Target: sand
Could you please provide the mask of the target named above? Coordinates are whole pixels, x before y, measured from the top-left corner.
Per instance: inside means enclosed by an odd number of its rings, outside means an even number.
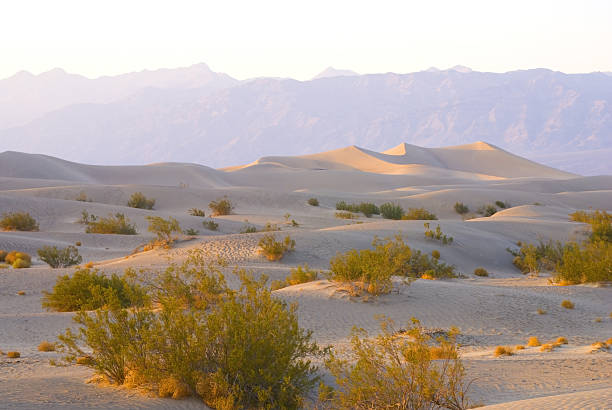
[[[171,259],[180,263],[191,249],[200,248],[225,258],[230,264],[268,275],[272,279],[283,279],[295,265],[306,263],[317,269],[328,269],[330,257],[351,248],[367,248],[375,235],[386,237],[400,233],[412,247],[428,252],[438,248],[444,261],[455,265],[465,278],[441,281],[416,280],[410,287],[397,280],[395,292],[367,302],[353,299],[324,279],[275,291],[276,296],[297,304],[300,324],[314,331],[314,338],[323,345],[346,346],[353,325],[375,333],[378,325],[375,315],[384,314],[400,325],[415,316],[428,328],[460,327],[461,351],[469,376],[474,378],[472,399],[493,408],[609,408],[612,401],[612,352],[589,353],[590,343],[612,337],[612,288],[582,285],[562,287],[549,285],[547,272],[537,278],[520,275],[506,249],[519,241],[583,239],[587,226],[569,221],[568,214],[579,209],[612,207],[612,176],[579,177],[536,164],[484,143],[430,150],[403,144],[381,154],[355,147],[301,157],[266,157],[252,164],[217,170],[194,164],[158,164],[146,166],[102,167],[71,163],[54,158],[15,153],[0,153],[0,212],[26,210],[40,222],[40,232],[0,232],[0,249],[17,249],[34,255],[42,245],[66,246],[79,241],[82,257],[108,273],[136,267],[154,271],[164,269]],[[17,360],[0,356],[0,408],[20,409],[99,408],[204,408],[199,401],[160,399],[131,390],[86,384],[93,372],[80,366],[56,367],[48,363],[59,354],[37,352],[38,343],[53,339],[71,324],[71,314],[46,312],[40,306],[42,291],[51,289],[58,275],[74,272],[74,268],[52,269],[35,258],[31,269],[0,269],[0,350],[20,350],[22,357]],[[336,201],[398,202],[404,207],[426,207],[441,219],[430,223],[454,238],[453,244],[444,246],[423,236],[423,221],[389,221],[376,216],[349,221],[334,218]],[[200,230],[196,237],[183,236],[174,249],[149,251],[132,255],[132,251],[152,238],[145,219],[146,215],[174,216],[183,227]],[[277,224],[296,241],[296,250],[278,262],[268,262],[257,253],[257,242],[262,233],[239,234],[246,221],[260,228],[268,222]],[[121,211],[137,225],[138,236],[84,234],[84,226],[75,222],[83,209],[100,216]],[[207,209],[208,202],[226,195],[236,204],[235,214],[214,219],[220,224],[217,233],[202,228],[202,218],[187,215],[188,208]],[[493,358],[495,346],[524,344],[531,335],[545,342],[564,335],[570,343],[547,354],[530,347],[511,357]],[[455,202],[464,202],[472,210],[497,200],[509,202],[510,208],[490,216],[464,220],[452,210]],[[127,198],[137,190],[157,200],[153,212],[125,207]],[[492,275],[482,279],[471,274],[476,267],[485,267]],[[577,305],[572,311],[560,307],[562,299],[570,299]],[[315,208],[305,203],[309,197],[318,197],[321,206]],[[286,214],[300,223],[297,228],[286,224]],[[74,200],[83,191],[92,202]]]

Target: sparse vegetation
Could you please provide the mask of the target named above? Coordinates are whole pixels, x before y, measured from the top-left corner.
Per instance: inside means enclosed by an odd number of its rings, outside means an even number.
[[[7,231],[39,231],[39,226],[37,222],[29,213],[25,212],[10,212],[8,213],[3,213],[0,222],[0,229]]]
[[[431,254],[432,258],[436,259],[436,260],[440,258],[441,256],[440,252],[439,251],[434,249],[435,250],[432,250]]]
[[[510,204],[507,202],[505,202],[498,200],[494,202],[496,203],[495,204],[498,208],[503,209],[505,209],[510,207]]]
[[[206,220],[208,221],[203,221],[203,223],[202,223],[204,227],[205,228],[212,231],[217,231],[219,226],[218,223],[217,223],[212,220]]]
[[[281,241],[277,241],[274,234],[267,234],[262,237],[258,243],[258,245],[260,248],[260,252],[270,261],[276,261],[281,260],[285,253],[295,250],[295,241],[288,235]]]
[[[290,275],[286,277],[284,281],[277,280],[271,282],[271,290],[277,290],[285,287],[313,281],[317,280],[319,272],[315,270],[310,269],[307,263],[303,266],[299,265],[295,268],[291,268]]]
[[[129,273],[121,277],[114,274],[109,278],[99,272],[88,269],[81,269],[74,272],[73,276],[65,275],[59,277],[51,292],[44,291],[42,306],[48,310],[63,312],[69,312],[81,310],[90,310],[97,309],[110,303],[115,303],[121,307],[127,307],[139,304],[143,296],[143,290],[133,281],[133,274]]]
[[[575,305],[574,303],[569,300],[564,300],[561,302],[561,306],[567,309],[574,309]]]
[[[319,206],[319,202],[318,199],[313,197],[308,199],[307,203],[312,206]]]
[[[336,210],[343,211],[348,211],[354,213],[362,213],[368,218],[372,216],[372,215],[376,215],[380,214],[380,210],[375,204],[371,203],[364,202],[357,204],[348,204],[344,201],[340,201],[336,203]]]
[[[86,191],[80,191],[80,193],[76,196],[75,200],[77,201],[84,202],[91,202],[93,201],[89,198],[87,196],[85,192]]]
[[[339,211],[341,212],[336,212],[335,215],[336,218],[345,219],[357,219],[358,217],[358,216],[350,212],[344,211]]]
[[[541,345],[541,344],[538,338],[534,336],[533,336],[528,339],[528,341],[527,346],[532,347],[536,347]]]
[[[401,217],[402,220],[436,220],[438,219],[435,214],[431,213],[423,208],[409,208]]]
[[[86,233],[108,234],[137,235],[135,224],[131,224],[129,219],[122,213],[117,213],[114,215],[110,215],[106,218],[102,217],[98,218],[88,223],[87,222]]]
[[[507,356],[512,356],[514,353],[512,348],[507,346],[497,346],[494,352],[494,356],[496,357]]]
[[[486,217],[489,217],[493,215],[497,212],[497,208],[495,205],[491,204],[487,204],[482,206],[478,208],[477,213]]]
[[[539,315],[543,315],[547,313],[546,311],[540,308],[539,309],[538,307],[537,312]]]
[[[192,208],[188,210],[189,215],[200,217],[205,217],[205,213],[203,210],[196,208]]]
[[[489,276],[489,272],[485,269],[481,267],[474,269],[474,275],[482,277],[487,277]]]
[[[262,230],[264,232],[270,232],[279,231],[281,230],[278,226],[277,224],[273,224],[269,222],[267,222],[264,226]]]
[[[456,202],[454,206],[454,209],[458,214],[463,215],[467,214],[469,211],[469,207],[461,202]]]
[[[388,219],[398,220],[402,219],[404,212],[403,208],[399,204],[389,203],[391,202],[382,204],[379,208],[380,213],[383,218]]]
[[[549,352],[553,351],[555,347],[553,344],[548,343],[546,344],[541,345],[539,350],[542,352]]]
[[[199,231],[195,229],[191,228],[187,228],[184,232],[186,235],[195,236],[199,235]]]
[[[47,341],[44,341],[40,343],[37,349],[38,351],[45,352],[49,352],[57,350],[55,344]]]
[[[249,223],[249,222],[245,220],[245,225],[241,228],[240,233],[244,234],[247,233],[254,233],[258,232],[257,228],[253,225]]]
[[[76,247],[71,245],[63,249],[59,249],[55,246],[45,246],[37,251],[39,258],[53,268],[62,268],[80,264],[82,261],[82,257],[80,256]]]
[[[333,408],[348,409],[423,409],[428,408],[465,409],[470,407],[467,391],[470,384],[465,378],[465,371],[457,350],[456,336],[457,330],[453,329],[445,335],[435,339],[427,333],[418,320],[414,319],[405,331],[396,332],[391,321],[381,322],[382,332],[375,338],[369,338],[367,333],[361,329],[353,330],[350,350],[343,357],[333,351],[325,364],[334,378],[338,389],[321,385],[319,399]]]
[[[561,337],[557,338],[557,339],[555,343],[562,344],[568,344],[568,342],[566,338],[564,337]]]
[[[179,223],[175,218],[171,217],[167,219],[157,216],[147,216],[146,219],[149,222],[148,231],[155,234],[157,238],[158,243],[168,246],[173,243],[176,238],[171,234],[176,233],[180,233],[181,229]]]
[[[225,195],[224,197],[210,202],[209,207],[212,211],[212,216],[217,216],[228,215],[232,213],[234,206],[232,202]]]
[[[128,208],[129,207],[143,209],[148,210],[152,210],[155,204],[155,199],[150,199],[145,196],[142,192],[134,192],[131,196],[127,203]]]
[[[256,280],[244,271],[237,271],[242,286],[237,290],[229,289],[218,267],[208,264],[199,254],[192,254],[184,265],[169,267],[163,274],[152,276],[146,304],[136,309],[122,309],[111,303],[92,313],[78,312],[74,319],[79,328],[77,332],[69,330],[59,338],[71,358],[90,356],[84,364],[115,383],[147,387],[161,395],[179,398],[188,395],[197,395],[210,407],[219,409],[242,408],[299,408],[303,406],[306,395],[319,381],[312,359],[322,355],[323,351],[311,340],[311,332],[300,329],[296,315],[296,308],[272,296],[264,278]]]
[[[430,227],[430,223],[424,223],[425,231],[424,233],[426,238],[434,239],[440,241],[445,245],[453,243],[453,237],[448,236],[443,233],[439,225],[438,224],[434,232]]]
[[[524,350],[525,348],[525,346],[523,345],[516,345],[515,348],[515,350]]]

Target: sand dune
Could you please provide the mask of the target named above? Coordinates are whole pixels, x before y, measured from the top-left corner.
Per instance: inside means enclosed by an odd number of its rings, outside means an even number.
[[[108,408],[203,408],[197,400],[174,401],[150,397],[130,390],[83,384],[92,372],[81,367],[50,367],[49,358],[57,359],[58,353],[39,353],[35,347],[43,340],[52,340],[71,323],[71,314],[46,312],[40,306],[41,291],[52,289],[58,275],[74,272],[74,268],[51,269],[35,257],[37,249],[45,245],[67,246],[81,241],[80,254],[104,272],[120,272],[130,267],[157,271],[186,258],[189,251],[196,248],[228,260],[228,281],[237,283],[230,270],[235,266],[282,280],[295,265],[307,263],[317,269],[328,269],[330,259],[338,252],[369,247],[374,236],[385,237],[401,234],[411,247],[428,253],[437,248],[444,262],[455,265],[465,278],[441,281],[418,280],[408,287],[397,281],[396,291],[367,303],[351,298],[325,279],[275,291],[276,296],[298,304],[299,323],[312,330],[318,343],[346,346],[351,329],[356,325],[374,333],[378,325],[375,316],[382,313],[402,324],[414,315],[430,328],[460,327],[462,352],[469,377],[475,377],[472,398],[494,408],[604,408],[610,401],[609,381],[612,376],[612,353],[587,353],[590,343],[612,337],[612,289],[589,286],[550,286],[546,272],[537,278],[520,275],[507,251],[519,241],[582,239],[586,231],[586,225],[569,221],[569,212],[590,207],[612,210],[612,176],[580,177],[543,167],[484,143],[431,150],[404,144],[380,154],[353,146],[325,153],[295,157],[265,157],[252,164],[219,170],[192,164],[166,164],[107,167],[77,164],[45,156],[6,152],[0,155],[0,212],[27,211],[40,222],[40,232],[0,232],[0,249],[17,249],[35,255],[32,269],[0,269],[0,350],[20,350],[23,359],[15,361],[0,355],[0,407],[13,409]],[[450,246],[425,238],[423,221],[390,221],[377,216],[345,220],[334,217],[338,200],[381,203],[391,201],[407,207],[426,207],[441,219],[430,222],[455,239]],[[261,233],[240,234],[246,220],[260,229],[269,221],[296,240],[296,250],[275,264],[266,261],[256,250]],[[152,239],[145,216],[175,217],[183,227],[200,231],[194,238],[182,235],[174,248],[131,254],[134,249]],[[138,236],[84,234],[84,226],[75,222],[83,209],[98,216],[121,212],[137,225]],[[524,344],[530,335],[547,341],[563,335],[570,343],[550,354],[528,349],[510,358],[495,359],[491,354],[496,345]],[[235,214],[215,218],[220,230],[213,232],[202,227],[202,218],[191,216],[186,211],[193,206],[207,211],[208,202],[226,195],[236,204]],[[128,197],[137,190],[157,200],[153,211],[125,207]],[[474,213],[482,205],[505,200],[510,206],[487,218]],[[452,207],[458,201],[470,206],[474,219],[463,220]],[[471,274],[476,267],[485,267],[492,275],[482,279]],[[562,299],[571,299],[577,307],[570,311],[559,306]],[[318,208],[306,204],[311,196],[320,199]],[[93,202],[79,202],[74,199],[82,192]],[[293,218],[300,226],[287,224]],[[548,312],[539,316],[538,307]]]

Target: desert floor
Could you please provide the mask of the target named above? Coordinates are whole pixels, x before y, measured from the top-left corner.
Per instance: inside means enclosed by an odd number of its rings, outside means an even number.
[[[318,156],[265,158],[248,166],[219,170],[188,164],[160,164],[143,167],[95,167],[69,163],[52,158],[22,157],[10,167],[0,166],[0,212],[27,211],[40,222],[40,232],[0,232],[0,249],[25,251],[33,255],[43,245],[67,246],[80,240],[83,258],[105,272],[121,272],[129,266],[154,271],[184,260],[190,249],[200,248],[229,262],[228,275],[232,267],[244,268],[282,280],[294,266],[306,263],[317,269],[328,269],[330,259],[338,252],[369,247],[374,236],[385,237],[401,234],[411,247],[427,252],[438,249],[442,260],[455,266],[465,277],[449,280],[418,280],[407,286],[397,279],[394,292],[366,302],[351,298],[324,279],[275,291],[276,296],[297,304],[301,326],[311,329],[320,345],[344,346],[354,325],[374,333],[378,328],[377,315],[385,315],[400,325],[415,316],[428,328],[459,327],[462,358],[472,379],[471,399],[492,408],[539,409],[612,408],[612,351],[591,352],[591,343],[612,338],[612,288],[591,285],[551,286],[548,272],[532,278],[519,273],[506,249],[521,241],[584,239],[587,225],[569,221],[568,214],[578,209],[612,209],[612,176],[578,177],[530,163],[487,145],[476,144],[438,154],[437,163],[414,162],[419,153],[408,146],[380,154],[352,147]],[[176,401],[156,398],[137,391],[85,383],[93,372],[81,366],[53,367],[48,360],[58,358],[58,353],[36,351],[40,341],[53,339],[71,324],[71,313],[46,312],[41,306],[42,291],[51,289],[57,277],[75,269],[52,269],[35,258],[33,267],[25,269],[0,269],[0,350],[21,352],[20,360],[0,356],[0,408],[21,409],[89,408],[110,409],[153,408],[204,408],[196,399]],[[398,202],[404,207],[426,207],[441,219],[430,222],[455,239],[450,246],[424,237],[423,221],[390,221],[377,216],[346,220],[335,218],[335,202]],[[181,238],[172,249],[133,253],[134,249],[152,239],[144,217],[150,215],[177,217],[183,229],[199,229],[199,235]],[[295,250],[278,262],[269,262],[257,253],[257,241],[263,233],[239,234],[246,221],[260,228],[268,222],[278,225],[297,242]],[[83,225],[76,223],[83,209],[98,216],[121,211],[138,225],[138,236],[85,234]],[[202,218],[191,216],[186,211],[195,207],[207,210],[208,202],[226,195],[236,205],[235,214],[214,218],[220,227],[216,233],[202,228]],[[570,343],[545,354],[530,346],[510,357],[494,358],[495,346],[525,344],[530,336],[536,336],[544,343],[564,335]],[[463,220],[452,208],[457,200],[474,209],[497,200],[509,202],[510,207],[492,216]],[[156,200],[155,210],[149,211],[125,207],[128,197],[137,190]],[[476,267],[485,267],[492,275],[484,279],[471,274]],[[571,311],[560,306],[564,298],[576,303]],[[306,204],[309,197],[319,198],[319,208]],[[74,200],[83,191],[93,202]],[[287,223],[286,214],[299,223],[296,228]]]

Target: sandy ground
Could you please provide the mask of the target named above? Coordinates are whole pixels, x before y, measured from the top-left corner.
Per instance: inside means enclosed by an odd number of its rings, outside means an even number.
[[[576,177],[531,163],[487,145],[476,145],[420,155],[418,147],[402,146],[381,154],[353,147],[335,152],[302,157],[269,157],[249,165],[221,171],[193,165],[163,164],[140,167],[92,167],[51,159],[27,162],[28,158],[20,158],[21,168],[0,171],[0,212],[23,210],[31,213],[40,223],[40,232],[0,232],[0,249],[25,251],[34,255],[42,245],[66,246],[81,241],[80,254],[105,272],[121,272],[130,266],[155,271],[184,259],[190,249],[199,248],[226,259],[230,264],[268,275],[272,279],[283,279],[295,265],[306,263],[317,269],[328,269],[330,259],[338,252],[369,247],[373,237],[401,234],[412,247],[428,252],[438,248],[444,261],[455,265],[466,278],[441,281],[417,280],[407,287],[398,280],[392,293],[367,302],[351,299],[326,279],[275,291],[276,296],[297,304],[300,324],[312,330],[318,343],[344,347],[353,325],[375,333],[379,325],[374,316],[384,314],[400,325],[415,316],[430,328],[460,327],[462,354],[470,378],[475,378],[471,392],[472,399],[493,408],[612,409],[612,351],[590,353],[590,343],[612,337],[612,288],[589,286],[550,286],[545,273],[538,278],[524,277],[512,266],[512,256],[505,250],[519,241],[583,239],[586,231],[585,225],[568,221],[568,214],[577,209],[612,207],[612,176]],[[0,349],[21,351],[21,359],[0,358],[0,409],[96,408],[101,409],[162,408],[204,408],[200,401],[159,399],[137,391],[86,384],[92,372],[80,366],[59,367],[48,364],[58,354],[37,352],[38,343],[53,339],[71,324],[71,314],[46,312],[40,306],[42,291],[51,289],[58,275],[69,273],[75,269],[51,269],[35,258],[32,269],[0,269]],[[455,238],[453,244],[444,246],[423,236],[423,221],[390,221],[375,217],[348,221],[334,218],[334,205],[338,200],[400,203],[403,207],[426,207],[441,219],[431,223]],[[199,229],[200,235],[182,238],[172,250],[157,250],[131,255],[133,250],[151,239],[145,219],[146,215],[174,216],[184,228]],[[296,250],[278,262],[270,263],[257,254],[257,242],[262,233],[239,234],[246,221],[261,228],[266,222],[276,223],[296,241]],[[83,208],[96,215],[123,212],[138,226],[138,236],[84,234],[84,226],[76,223]],[[209,201],[227,195],[236,205],[235,214],[217,218],[219,232],[205,231],[200,218],[187,215],[188,208],[206,208]],[[545,342],[564,335],[570,343],[546,354],[530,347],[510,357],[493,358],[495,346],[525,344],[531,335]],[[463,219],[452,210],[457,200],[474,209],[497,200],[510,202],[511,207],[488,218]],[[156,199],[155,211],[146,211],[124,207],[129,195],[137,190]],[[470,273],[480,265],[491,272],[490,278],[478,278]],[[93,202],[78,202],[73,199],[83,190]],[[577,306],[572,310],[563,309],[559,304],[568,298]],[[322,206],[312,208],[305,201],[317,196]],[[301,225],[292,227],[285,223],[286,212]]]

